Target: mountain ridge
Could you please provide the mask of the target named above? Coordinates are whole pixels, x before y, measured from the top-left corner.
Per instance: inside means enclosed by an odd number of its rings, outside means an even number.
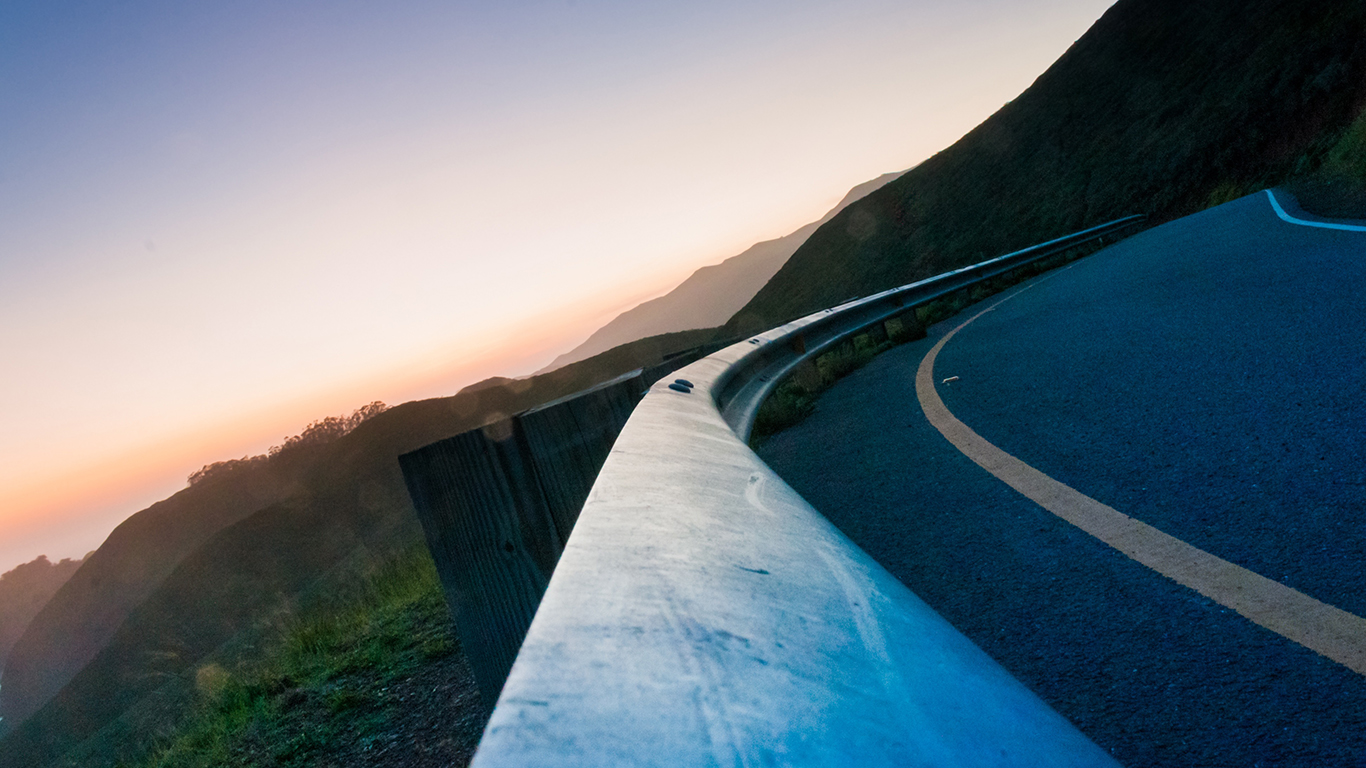
[[[565,394],[718,336],[747,332],[848,298],[1047,239],[1092,223],[1147,208],[1158,220],[1216,204],[1293,175],[1334,168],[1366,179],[1366,145],[1349,142],[1366,123],[1366,8],[1343,0],[1304,7],[1286,0],[1179,2],[1172,0],[1121,0],[1023,94],[952,146],[896,180],[845,207],[813,232],[761,290],[720,330],[699,330],[639,341],[524,381],[492,380],[455,396],[398,405],[310,456],[272,497],[232,507],[214,521],[197,520],[196,538],[146,570],[90,569],[91,562],[114,563],[116,548],[94,554],[58,592],[74,614],[60,622],[40,612],[25,652],[29,661],[42,660],[43,638],[62,639],[59,626],[78,627],[82,616],[100,620],[109,633],[92,658],[22,724],[0,739],[0,766],[41,766],[59,762],[78,745],[88,765],[111,764],[118,750],[133,750],[174,724],[167,717],[191,695],[198,665],[270,621],[277,605],[287,609],[353,561],[416,536],[410,505],[396,471],[396,454]],[[145,533],[148,552],[187,520],[160,512]],[[256,609],[223,622],[214,604],[256,599]],[[106,593],[120,602],[123,617],[116,627],[102,611]],[[126,578],[114,593],[99,592],[96,576]],[[197,503],[173,507],[188,516],[208,515]],[[0,703],[10,694],[9,670]],[[119,535],[132,537],[146,521]]]
[[[631,341],[660,334],[722,325],[752,298],[811,234],[849,205],[906,173],[899,171],[885,174],[851,188],[837,205],[818,220],[807,224],[782,237],[758,242],[739,254],[712,265],[703,266],[665,295],[650,300],[622,313],[589,336],[584,342],[558,357],[538,373],[544,373]]]
[[[1307,5],[1284,0],[1186,2],[1182,0],[1119,0],[1022,94],[958,141],[893,182],[845,209],[815,232],[727,326],[728,333],[745,335],[823,308],[852,295],[866,295],[1133,213],[1148,213],[1155,224],[1328,168],[1366,177],[1355,124],[1366,106],[1366,8],[1353,0],[1333,0]]]
[[[79,567],[84,559],[65,559],[53,564],[44,554],[30,562],[19,565],[0,576],[0,669],[2,669],[9,652],[33,618]]]
[[[27,713],[8,722],[0,741],[0,768],[25,768],[73,762],[62,757],[70,752],[76,765],[110,765],[134,758],[171,728],[195,700],[197,669],[217,654],[233,655],[232,648],[251,648],[257,633],[271,631],[312,594],[327,592],[329,579],[421,541],[422,535],[396,459],[400,454],[609,379],[713,340],[714,328],[647,338],[540,376],[491,384],[447,397],[404,403],[378,413],[336,439],[292,450],[283,498],[269,501],[213,531],[166,566],[169,558],[146,572],[121,572],[87,566],[126,559],[128,530],[142,531],[151,542],[161,540],[187,521],[205,527],[201,507],[183,502],[251,480],[254,472],[271,470],[270,462],[243,462],[231,471],[214,473],[125,522],[65,585],[67,611],[43,610],[25,632],[26,657],[10,659],[0,697],[8,712]],[[40,678],[45,665],[70,667],[61,656],[71,644],[42,645],[66,632],[79,633],[83,620],[107,617],[104,602],[116,602],[123,616],[117,626],[100,625],[100,633],[83,635],[88,658],[55,690],[35,691],[32,684],[10,688],[10,676]],[[110,592],[111,572],[121,579]]]

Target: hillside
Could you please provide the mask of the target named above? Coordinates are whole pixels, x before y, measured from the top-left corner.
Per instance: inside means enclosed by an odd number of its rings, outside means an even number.
[[[57,563],[51,563],[46,556],[41,556],[33,561],[18,566],[0,576],[0,670],[13,646],[33,618],[58,590],[80,567],[82,560],[64,559]]]
[[[812,233],[849,205],[902,175],[905,171],[885,174],[852,188],[839,203],[819,220],[808,224],[783,237],[757,243],[740,254],[713,265],[700,268],[673,290],[623,313],[595,332],[583,343],[557,358],[540,372],[549,371],[635,340],[661,334],[723,325],[763,287]]]
[[[1366,6],[1355,0],[1303,3],[1290,0],[1120,0],[1024,93],[949,148],[840,213],[810,237],[777,274],[727,325],[733,333],[753,332],[856,295],[864,295],[1132,213],[1146,212],[1161,222],[1303,175],[1323,171],[1365,175],[1360,128],[1350,129],[1366,107]]]
[[[194,713],[150,754],[120,768],[299,766],[363,766],[367,768],[447,768],[468,763],[482,731],[483,710],[471,670],[459,652],[459,643],[431,557],[422,542],[411,550],[377,563],[331,591],[336,594],[300,612],[280,634],[264,637],[244,664],[222,656],[198,669]],[[78,762],[82,755],[67,755],[66,762]]]
[[[712,339],[714,331],[704,330],[649,338],[541,376],[467,391],[451,397],[406,403],[369,417],[350,432],[299,454],[285,498],[264,501],[248,514],[214,532],[182,555],[167,574],[120,571],[125,582],[113,588],[83,575],[90,564],[131,548],[127,533],[115,532],[59,594],[67,610],[43,610],[20,642],[28,651],[9,660],[0,697],[10,713],[29,708],[28,720],[14,723],[0,741],[0,766],[81,765],[112,765],[119,758],[133,759],[155,739],[174,729],[195,695],[196,669],[207,659],[249,653],[261,634],[273,632],[295,612],[324,597],[350,574],[411,548],[422,537],[395,457],[429,443],[578,390]],[[253,473],[270,465],[251,461],[243,470],[215,474],[131,519],[119,531],[136,530],[149,541],[167,540],[172,531],[210,513],[182,500],[242,496],[261,482]],[[60,638],[64,631],[79,633],[85,617],[106,616],[94,594],[130,606],[122,622],[60,689],[39,700],[29,685],[10,690],[10,679],[41,679],[44,668],[73,666],[62,655],[71,645],[58,643],[49,654],[34,638]],[[164,512],[172,501],[185,520],[171,520]]]
[[[40,610],[13,647],[6,660],[0,694],[0,713],[6,730],[26,718],[70,680],[106,644],[136,606],[143,602],[183,559],[220,530],[287,496],[297,479],[297,467],[277,464],[235,474],[230,483],[213,481],[196,484],[136,514],[120,525]]]
[[[134,760],[152,741],[171,733],[196,700],[201,668],[211,663],[230,667],[358,572],[410,549],[421,538],[395,458],[401,453],[577,390],[720,335],[754,331],[831,304],[1137,211],[1170,219],[1269,185],[1309,176],[1366,179],[1366,7],[1359,2],[1121,0],[1027,91],[957,143],[896,180],[851,202],[814,230],[723,330],[699,330],[647,338],[525,380],[491,379],[451,397],[408,403],[371,416],[345,434],[289,452],[285,459],[247,463],[217,472],[130,518],[90,557],[33,618],[5,663],[0,699],[0,766],[111,765],[122,756]],[[782,237],[707,270],[682,294],[703,305],[707,287],[780,261]],[[637,333],[652,316],[683,322],[667,302],[619,324],[613,332]],[[721,269],[741,256],[746,267]]]

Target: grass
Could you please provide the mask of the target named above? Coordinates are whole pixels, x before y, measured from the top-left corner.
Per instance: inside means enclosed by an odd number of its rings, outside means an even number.
[[[1328,175],[1348,178],[1360,183],[1366,183],[1366,110],[1363,110],[1343,133],[1342,137],[1329,152],[1320,172]]]
[[[1317,172],[1293,180],[1286,185],[1296,197],[1300,207],[1311,213],[1331,218],[1366,218],[1366,110],[1364,110],[1344,133],[1336,145],[1329,151],[1326,159]]]
[[[435,662],[453,656],[458,648],[434,566],[425,548],[420,547],[381,562],[329,600],[289,619],[256,659],[229,670],[218,664],[202,665],[194,675],[199,699],[195,710],[171,737],[140,762],[123,764],[128,768],[152,768],[230,766],[306,766],[334,760],[337,752],[366,746],[365,742],[391,729],[391,721],[400,714],[399,705],[389,694],[390,689]]]
[[[796,424],[814,411],[816,401],[820,394],[841,378],[864,366],[880,353],[894,346],[893,338],[905,338],[911,334],[895,334],[889,331],[887,340],[879,340],[867,332],[845,339],[833,349],[814,358],[803,371],[780,383],[760,407],[751,434],[751,445],[757,447],[767,437]]]

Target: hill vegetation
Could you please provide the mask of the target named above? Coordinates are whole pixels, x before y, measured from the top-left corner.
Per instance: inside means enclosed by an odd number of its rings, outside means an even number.
[[[1024,93],[949,148],[845,210],[811,236],[778,273],[729,323],[729,331],[744,335],[856,296],[901,284],[1133,213],[1148,213],[1159,223],[1268,187],[1321,173],[1363,180],[1366,161],[1366,6],[1356,0],[1303,3],[1292,0],[1120,0]]]
[[[529,379],[491,379],[451,396],[322,420],[269,454],[208,465],[179,493],[131,517],[57,589],[12,647],[0,686],[0,767],[150,765],[385,764],[385,760],[461,759],[415,734],[424,726],[401,713],[428,713],[454,731],[479,707],[460,687],[460,658],[422,556],[422,538],[395,458],[402,453],[574,392],[723,335],[748,333],[849,298],[932,274],[1137,211],[1171,219],[1273,184],[1295,182],[1304,207],[1325,216],[1350,211],[1366,169],[1366,6],[1359,2],[1121,0],[1031,88],[949,149],[842,210],[817,229],[724,329],[688,331],[643,339]],[[453,682],[440,703],[403,703],[428,674]],[[433,746],[393,751],[395,743]]]
[[[713,339],[713,329],[648,338],[544,375],[469,390],[451,397],[406,403],[369,416],[333,440],[303,440],[262,460],[247,460],[208,472],[175,496],[133,516],[111,535],[33,620],[7,664],[0,700],[7,712],[30,712],[0,739],[0,766],[112,765],[119,759],[133,760],[173,733],[197,697],[195,673],[206,659],[250,653],[284,623],[334,592],[351,577],[423,544],[396,456],[432,442],[574,392]],[[46,694],[32,683],[11,688],[10,679],[43,681],[55,667],[68,675]],[[73,664],[67,654],[88,653],[85,663]]]
[[[332,417],[315,422],[263,455],[213,463],[190,475],[187,489],[135,516],[118,527],[82,569],[50,599],[39,604],[42,609],[13,647],[13,664],[6,664],[5,687],[0,689],[0,714],[8,725],[20,722],[53,695],[96,655],[128,617],[130,611],[149,597],[153,588],[208,537],[268,504],[286,497],[301,480],[301,472],[317,459],[325,446],[386,409],[382,403],[371,403],[347,417]]]
[[[31,620],[65,582],[75,573],[83,560],[64,559],[57,563],[51,563],[46,556],[40,556],[33,561],[18,566],[0,576],[0,670],[9,652]]]
[[[425,548],[420,545],[376,565],[339,586],[327,599],[287,620],[246,657],[217,656],[196,668],[192,713],[175,733],[134,765],[149,768],[187,767],[352,765],[443,768],[469,761],[483,725],[477,687],[461,655],[435,568]]]

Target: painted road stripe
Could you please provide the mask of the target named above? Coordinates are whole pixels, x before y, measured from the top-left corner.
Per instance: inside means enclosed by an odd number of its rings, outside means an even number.
[[[1041,506],[1140,563],[1238,613],[1257,624],[1345,666],[1366,676],[1366,620],[1323,602],[1197,548],[1122,513],[1055,480],[991,444],[952,415],[937,394],[932,370],[938,353],[956,333],[1018,292],[992,304],[946,334],[922,360],[916,375],[916,394],[930,423],[960,451],[984,469]]]
[[[1289,223],[1305,226],[1356,232],[1366,232],[1366,226],[1341,224],[1337,223],[1307,220],[1290,216],[1279,203],[1271,189],[1266,189],[1266,193],[1274,210],[1280,219]]]

